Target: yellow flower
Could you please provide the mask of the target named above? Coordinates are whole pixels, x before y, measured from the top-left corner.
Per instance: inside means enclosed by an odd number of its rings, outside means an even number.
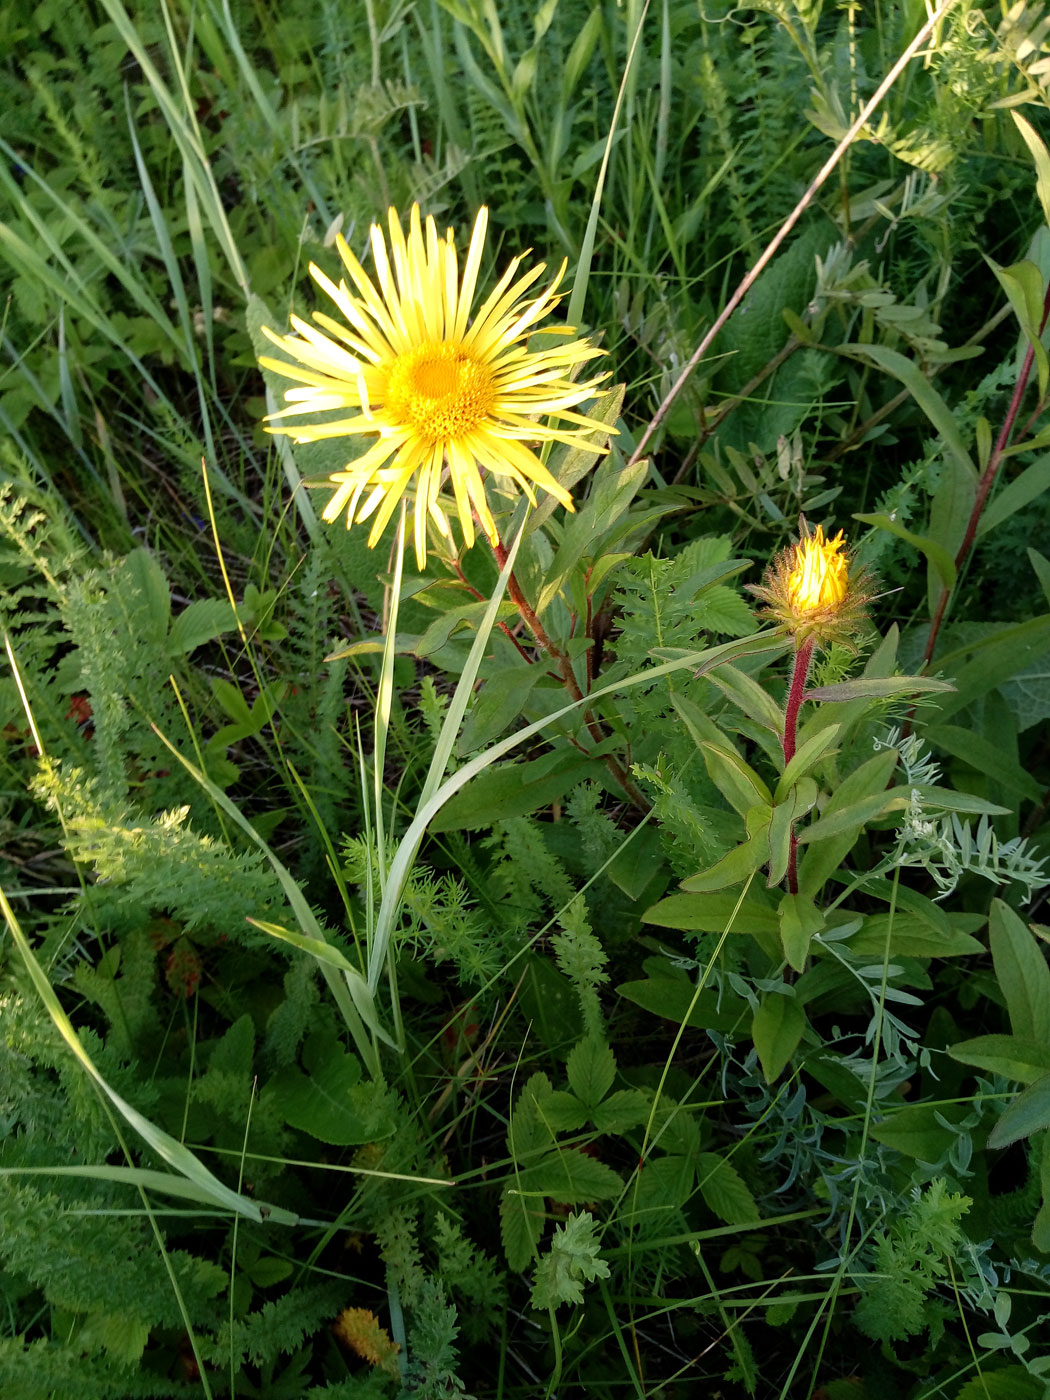
[[[337,286],[314,264],[309,270],[345,320],[314,311],[315,326],[293,315],[294,335],[265,334],[293,361],[262,358],[261,364],[301,385],[285,392],[288,407],[272,417],[286,419],[354,409],[352,416],[269,428],[302,443],[345,436],[375,439],[330,480],[338,486],[322,515],[330,522],[346,511],[347,526],[375,515],[367,544],[374,546],[410,483],[415,479],[414,542],[419,568],[425,565],[428,518],[447,539],[450,532],[441,486],[450,481],[466,547],[474,543],[474,517],[494,545],[499,539],[485,492],[484,472],[511,479],[535,503],[534,485],[542,488],[571,510],[572,498],[538,458],[533,446],[552,441],[571,443],[608,427],[571,410],[591,395],[604,376],[573,384],[566,373],[604,353],[580,338],[539,350],[528,349],[528,336],[557,305],[565,263],[545,291],[526,295],[545,269],[542,263],[517,277],[521,257],[516,257],[471,319],[488,220],[488,209],[479,210],[461,273],[451,228],[442,240],[431,216],[423,226],[418,205],[411,207],[407,239],[395,209],[389,209],[389,249],[378,224],[370,229],[375,281],[370,278],[340,235],[336,246],[354,289],[344,279]],[[556,423],[534,421],[539,414],[552,416]]]
[[[846,543],[841,529],[833,540],[825,541],[822,527],[818,525],[814,535],[805,537],[794,549],[795,564],[788,577],[787,586],[788,599],[797,613],[802,614],[825,608],[835,608],[845,600],[848,587],[848,558],[839,553]]]
[[[827,540],[821,525],[812,534],[804,517],[800,517],[800,542],[779,552],[768,567],[762,585],[749,585],[749,589],[767,605],[762,611],[794,636],[797,648],[812,637],[821,645],[834,641],[853,648],[853,638],[863,622],[867,603],[871,600],[873,579],[865,569],[853,569],[842,530]]]

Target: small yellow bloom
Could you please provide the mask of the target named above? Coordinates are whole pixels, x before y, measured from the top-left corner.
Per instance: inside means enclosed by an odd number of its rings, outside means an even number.
[[[779,552],[768,567],[762,585],[748,585],[750,590],[767,605],[762,611],[793,636],[798,648],[811,637],[822,646],[834,641],[853,648],[853,638],[863,623],[866,606],[872,595],[873,580],[865,569],[851,569],[851,561],[842,530],[827,540],[821,525],[811,534],[805,518],[800,517],[800,542]]]
[[[848,588],[848,558],[840,553],[846,542],[841,529],[833,540],[825,541],[822,526],[817,525],[815,535],[806,537],[794,548],[795,564],[788,577],[787,584],[788,600],[799,615],[820,609],[835,608],[844,601]]]
[[[442,490],[450,483],[466,547],[473,545],[476,520],[494,545],[499,540],[485,490],[485,472],[510,479],[535,503],[534,487],[541,487],[571,511],[570,494],[541,461],[533,447],[546,442],[573,443],[610,428],[571,410],[592,395],[604,376],[573,383],[568,373],[604,353],[584,340],[572,339],[540,350],[528,348],[529,336],[562,299],[557,293],[566,263],[544,291],[529,292],[544,270],[542,263],[518,277],[521,258],[514,258],[490,294],[472,315],[488,220],[488,209],[480,209],[461,272],[451,228],[441,240],[432,216],[423,224],[418,205],[411,207],[407,239],[395,209],[388,210],[389,246],[377,224],[370,231],[375,280],[371,280],[340,235],[336,247],[351,282],[334,283],[314,264],[309,270],[344,318],[313,312],[315,326],[293,315],[294,335],[265,334],[290,359],[262,358],[262,365],[296,382],[277,418],[312,416],[332,410],[353,410],[350,416],[268,429],[304,442],[347,436],[372,440],[330,479],[338,487],[322,514],[330,522],[346,511],[347,525],[375,516],[367,544],[374,546],[406,490],[414,482],[414,544],[419,568],[425,565],[428,520],[447,538],[450,532]]]

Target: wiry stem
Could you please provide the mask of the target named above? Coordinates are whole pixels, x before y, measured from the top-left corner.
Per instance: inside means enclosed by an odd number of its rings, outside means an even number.
[[[785,767],[795,755],[798,715],[805,696],[805,688],[815,644],[814,637],[809,637],[796,651],[794,665],[785,706],[785,723],[783,745]],[[797,867],[797,840],[793,827],[789,839],[789,859],[787,875],[789,893],[798,894]]]
[[[974,503],[963,538],[955,558],[956,571],[960,570],[974,544],[980,519],[1012,433],[1028,383],[1034,361],[1034,346],[1029,344],[1004,422],[978,485]],[[943,587],[931,623],[924,653],[924,670],[930,665],[951,592],[949,588]],[[1044,297],[1042,318],[1039,329],[1041,335],[1050,317],[1050,286]]]
[[[554,663],[565,687],[571,698],[579,704],[584,698],[572,666],[571,658],[550,637],[532,606],[526,598],[513,571],[508,576],[507,591],[539,646],[546,652]],[[604,760],[610,773],[635,807],[644,812],[649,810],[650,805],[632,780],[626,769],[612,754],[605,754]],[[588,708],[583,711],[584,722],[595,743],[603,743],[606,736],[593,712]],[[508,554],[501,541],[497,540],[492,547],[501,571],[506,565]]]

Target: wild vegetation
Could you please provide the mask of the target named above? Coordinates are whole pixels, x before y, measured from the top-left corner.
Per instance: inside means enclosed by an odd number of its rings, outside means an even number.
[[[0,1394],[7,1400],[257,1397],[268,1400],[761,1397],[765,1400],[1046,1400],[1050,1393],[1050,929],[1045,923],[1050,785],[1050,7],[1041,0],[838,3],[827,0],[424,0],[0,3],[0,866]],[[372,225],[392,249],[417,205],[439,239],[452,227],[462,278],[480,210],[489,210],[470,326],[514,259],[526,308],[567,267],[542,324],[503,325],[493,344],[552,375],[531,399],[503,364],[516,429],[481,419],[483,479],[463,444],[406,474],[378,465],[369,521],[324,520],[334,473],[349,473],[378,437],[271,430],[332,421],[317,383],[313,418],[279,417],[310,327],[341,344],[339,403],[398,433],[393,393],[378,399],[348,305],[392,306]]]

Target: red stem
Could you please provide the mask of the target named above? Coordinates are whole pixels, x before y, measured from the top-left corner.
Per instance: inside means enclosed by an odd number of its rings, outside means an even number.
[[[797,649],[785,707],[785,723],[783,743],[785,768],[795,754],[798,715],[805,696],[805,688],[815,644],[814,638],[810,637]],[[797,867],[797,839],[792,828],[789,840],[789,859],[787,875],[789,893],[798,894]]]
[[[980,519],[1012,432],[1030,376],[1034,358],[1034,345],[1030,343],[1028,347],[1009,407],[1000,432],[978,485],[974,503],[961,544],[955,558],[956,571],[960,570],[974,544]],[[929,668],[946,609],[951,590],[943,588],[932,618],[924,655],[924,670]],[[1050,285],[1044,297],[1042,318],[1039,330],[1041,336],[1050,315]],[[1026,431],[1034,419],[1029,419]]]

